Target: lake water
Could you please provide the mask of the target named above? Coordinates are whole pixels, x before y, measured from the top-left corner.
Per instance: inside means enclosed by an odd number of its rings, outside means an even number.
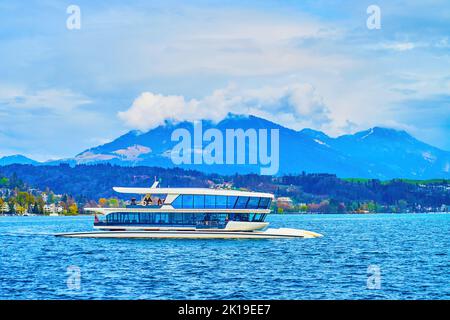
[[[53,233],[92,230],[93,217],[0,217],[0,299],[450,299],[450,214],[378,214],[374,215],[271,215],[268,220],[273,227],[290,227],[306,229],[324,234],[323,238],[307,239],[209,240],[153,240],[56,238]],[[75,274],[80,270],[80,278]]]

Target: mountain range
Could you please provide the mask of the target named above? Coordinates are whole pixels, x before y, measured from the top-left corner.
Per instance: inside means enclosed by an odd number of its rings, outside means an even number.
[[[12,164],[26,164],[37,165],[41,163],[39,162],[29,158],[22,155],[17,154],[15,155],[5,156],[1,158],[0,159],[0,165],[3,166],[9,165]]]
[[[354,177],[383,179],[402,178],[419,179],[442,178],[450,178],[450,152],[439,149],[416,139],[406,132],[387,128],[376,127],[363,131],[333,138],[320,131],[309,129],[296,131],[255,116],[231,115],[217,123],[205,120],[201,122],[204,133],[208,129],[217,129],[225,135],[225,129],[279,129],[279,174],[294,174],[304,172],[333,173],[340,177]],[[19,155],[0,158],[0,165],[7,165],[12,163],[57,165],[61,163],[82,164],[109,163],[124,166],[144,166],[179,167],[211,173],[225,174],[244,173],[260,173],[261,164],[227,164],[188,164],[174,165],[170,156],[171,150],[179,141],[171,141],[172,132],[176,129],[185,129],[194,136],[194,125],[190,122],[173,123],[167,122],[165,124],[145,132],[133,130],[108,143],[84,151],[72,158],[40,163]],[[246,155],[250,147],[246,142]],[[223,150],[225,160],[227,150]],[[203,147],[210,143],[204,142]]]

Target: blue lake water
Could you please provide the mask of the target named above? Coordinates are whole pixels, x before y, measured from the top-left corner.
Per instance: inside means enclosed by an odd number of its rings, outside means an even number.
[[[324,238],[310,239],[207,240],[153,240],[56,238],[53,233],[92,230],[93,217],[0,217],[0,299],[450,299],[450,214],[378,214],[374,215],[273,215],[268,218],[272,227],[290,227],[306,229],[324,234]],[[79,288],[68,285],[68,279],[72,279],[67,269],[72,266],[80,269]],[[371,289],[372,283],[379,269],[379,289]]]

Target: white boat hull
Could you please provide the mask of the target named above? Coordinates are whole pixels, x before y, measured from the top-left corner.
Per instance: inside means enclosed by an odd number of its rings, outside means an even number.
[[[143,239],[147,238],[154,239],[160,238],[173,239],[235,239],[286,238],[314,238],[323,236],[320,234],[304,230],[284,228],[278,229],[268,229],[265,231],[252,231],[248,232],[242,231],[206,231],[202,230],[192,231],[155,231],[135,231],[131,230],[127,231],[102,231],[86,232],[64,233],[56,234],[56,236],[79,238],[126,238]]]

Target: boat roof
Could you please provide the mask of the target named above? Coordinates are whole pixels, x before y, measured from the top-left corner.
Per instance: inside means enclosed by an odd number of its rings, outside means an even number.
[[[121,187],[113,187],[113,190],[119,193],[138,194],[167,194],[178,195],[182,194],[197,195],[214,195],[237,196],[260,197],[274,198],[273,194],[267,193],[255,192],[235,190],[223,189],[199,188],[143,188]]]

